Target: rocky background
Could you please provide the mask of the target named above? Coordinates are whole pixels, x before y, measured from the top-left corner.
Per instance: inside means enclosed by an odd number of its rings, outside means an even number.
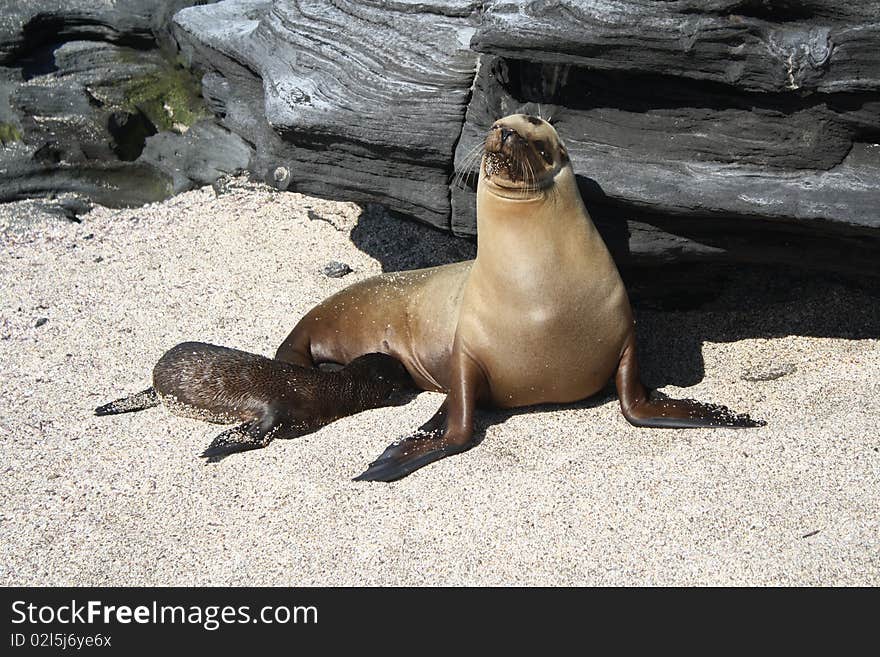
[[[173,13],[193,2],[183,0],[3,0],[0,8],[0,201],[39,197],[53,201],[45,205],[74,218],[95,202],[109,206],[135,205],[166,198],[172,194],[216,180],[223,173],[248,168],[252,148],[240,137],[221,127],[204,105],[198,79],[181,62],[171,30]]]
[[[587,205],[622,266],[693,261],[791,263],[870,279],[880,276],[880,5],[869,0],[674,0],[558,0],[545,2],[225,0],[212,5],[176,0],[41,0],[4,3],[0,15],[0,200],[73,193],[60,199],[62,210],[73,216],[93,201],[110,206],[155,200],[242,169],[281,188],[337,199],[382,203],[392,210],[459,235],[474,235],[473,175],[454,185],[455,172],[495,118],[521,109],[551,118],[569,147]]]

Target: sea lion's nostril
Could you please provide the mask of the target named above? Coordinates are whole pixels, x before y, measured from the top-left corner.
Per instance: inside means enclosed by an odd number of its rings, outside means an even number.
[[[508,138],[512,136],[515,132],[514,130],[507,128],[501,128],[501,144],[503,145]]]

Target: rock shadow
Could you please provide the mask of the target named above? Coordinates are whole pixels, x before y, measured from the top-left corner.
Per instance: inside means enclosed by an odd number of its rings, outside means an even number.
[[[358,249],[379,261],[383,272],[403,271],[442,265],[475,258],[476,244],[474,240],[459,238],[430,226],[405,219],[376,204],[367,204],[351,234],[352,241]]]

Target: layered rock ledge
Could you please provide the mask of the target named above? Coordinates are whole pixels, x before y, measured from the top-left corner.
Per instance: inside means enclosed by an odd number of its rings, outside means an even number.
[[[644,0],[557,0],[550,2],[233,0],[190,6],[191,2],[95,3],[42,0],[4,20],[0,42],[0,133],[2,137],[0,198],[10,199],[61,189],[137,202],[208,182],[225,172],[245,170],[277,187],[330,198],[382,203],[392,210],[459,235],[474,235],[473,171],[462,170],[493,119],[517,110],[550,117],[569,147],[587,205],[621,265],[704,260],[781,262],[878,277],[880,182],[880,7],[867,0],[728,0],[655,2]],[[175,89],[172,98],[204,97],[205,108],[188,102],[158,117],[169,104],[160,91],[138,94],[145,76]],[[187,67],[200,71],[194,86],[184,80]]]

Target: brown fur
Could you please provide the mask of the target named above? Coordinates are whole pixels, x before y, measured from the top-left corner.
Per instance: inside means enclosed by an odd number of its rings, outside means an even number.
[[[639,427],[756,426],[750,418],[685,400],[652,400],[638,378],[633,317],[628,298],[614,262],[582,202],[565,148],[552,126],[537,117],[513,115],[497,121],[487,135],[477,193],[478,252],[474,261],[374,277],[337,293],[311,310],[296,326],[277,352],[276,358],[305,366],[326,361],[346,363],[364,352],[384,352],[401,361],[421,389],[446,391],[449,395],[434,417],[412,436],[391,446],[359,479],[391,481],[440,458],[473,446],[474,408],[479,404],[510,408],[550,402],[573,402],[594,394],[616,375],[624,416]]]

